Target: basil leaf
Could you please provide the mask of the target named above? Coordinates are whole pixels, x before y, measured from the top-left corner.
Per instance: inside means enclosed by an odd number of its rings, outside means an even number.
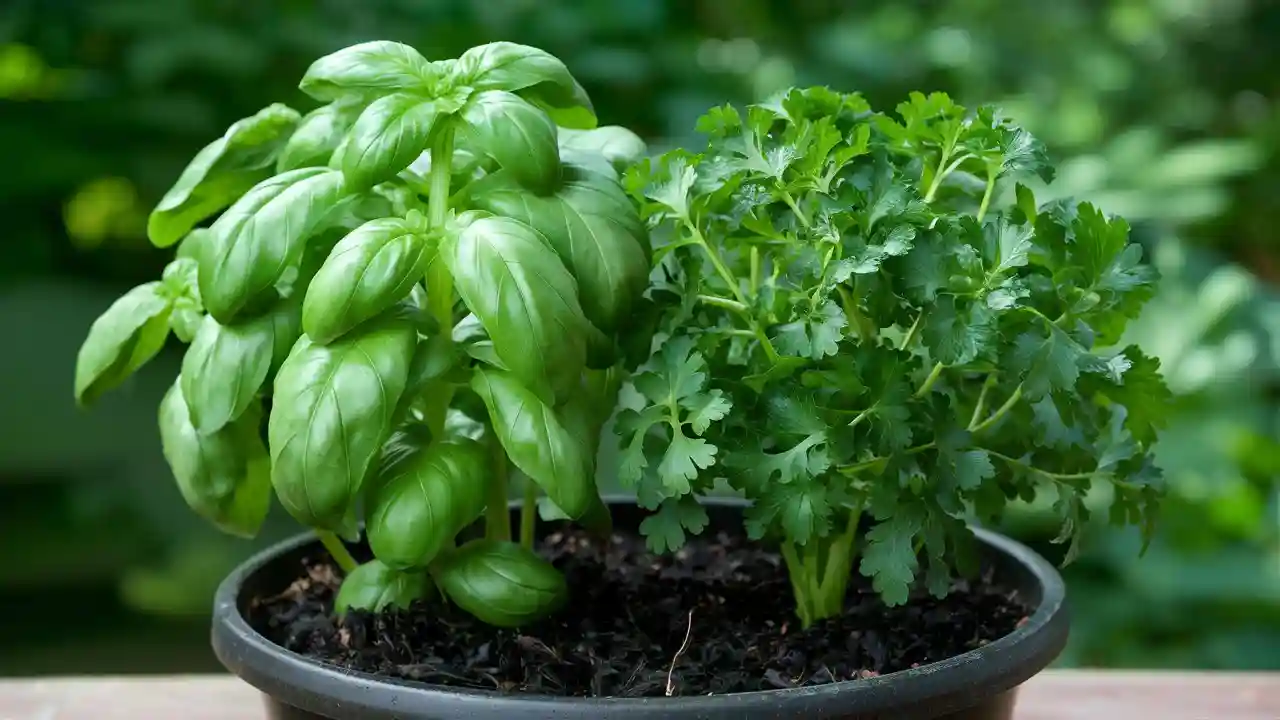
[[[161,403],[159,414],[159,425],[163,454],[171,469],[184,500],[196,513],[227,533],[247,538],[256,536],[269,510],[271,493],[269,457],[260,437],[261,407],[255,403],[234,422],[211,434],[201,434],[191,423],[180,377],[168,390]]]
[[[587,469],[594,465],[593,458],[584,457],[586,451],[578,437],[565,427],[555,411],[522,384],[513,374],[499,370],[476,368],[470,385],[485,404],[495,433],[513,463],[543,489],[547,496],[571,518],[577,519],[587,512],[597,491],[593,473]]]
[[[392,415],[406,385],[417,337],[412,323],[404,317],[390,316],[328,345],[319,345],[303,334],[277,373],[268,430],[272,459],[272,481],[282,505],[299,521],[313,528],[347,531],[346,515],[355,501],[368,470],[389,435]]]
[[[597,121],[593,107],[586,93],[561,60],[538,48],[507,42],[495,42],[471,48],[458,58],[452,70],[455,83],[472,87],[478,90],[504,90],[515,92],[547,112],[556,124],[567,128],[588,129],[596,127]]]
[[[240,416],[255,399],[274,368],[282,363],[299,334],[298,305],[296,301],[284,300],[269,314],[229,325],[222,325],[212,317],[206,316],[192,344],[185,354],[181,372],[183,392],[193,424],[201,434],[213,433]]]
[[[497,90],[475,93],[460,113],[469,139],[481,153],[490,157],[509,172],[523,186],[542,192],[549,190],[559,180],[560,166],[556,129],[548,115],[513,93]]]
[[[409,573],[395,571],[378,560],[373,560],[359,566],[344,579],[334,601],[334,611],[341,615],[352,609],[357,609],[378,612],[389,606],[408,609],[414,600],[425,597],[430,589],[429,579],[425,572]]]
[[[279,175],[255,187],[232,206],[212,225],[210,234],[201,245],[199,289],[206,308],[219,322],[230,323],[250,305],[275,292],[274,285],[301,258],[306,240],[324,227],[325,223],[343,209],[347,193],[342,173],[324,168],[304,168]]]
[[[276,162],[276,172],[282,172],[310,166],[326,166],[334,152],[363,109],[363,104],[349,99],[342,99],[321,107],[306,115],[283,147]]]
[[[424,234],[422,225],[399,218],[382,218],[365,223],[339,241],[312,280],[307,290],[302,312],[303,329],[312,340],[321,344],[329,343],[363,322],[380,314],[408,295],[413,286],[425,273],[429,250],[434,249]]]
[[[572,386],[585,362],[585,318],[578,302],[576,282],[540,235],[527,225],[508,218],[486,217],[473,221],[459,233],[444,237],[439,256],[446,264],[461,298],[486,329],[502,364],[549,403],[559,391]]]
[[[329,101],[350,95],[366,95],[398,90],[429,91],[439,74],[432,64],[413,48],[402,43],[387,41],[371,41],[350,46],[315,60],[305,73],[298,87],[305,93],[318,100]]]
[[[93,322],[78,353],[75,377],[75,395],[77,403],[88,406],[104,393],[116,387],[157,354],[168,337],[171,301],[162,295],[161,282],[151,282],[136,287],[112,303],[103,314]]]
[[[519,627],[547,616],[562,607],[569,593],[565,579],[549,562],[521,545],[484,539],[479,539],[467,543],[442,558],[432,571],[440,588],[454,603],[486,624],[498,627]]]
[[[198,223],[230,205],[238,197],[261,181],[271,176],[276,154],[297,125],[300,115],[297,111],[277,103],[235,123],[219,138],[199,151],[150,214],[147,229],[148,238],[156,247],[167,247],[179,241]]]
[[[352,188],[364,189],[393,178],[412,163],[428,148],[432,130],[440,116],[454,109],[438,101],[407,93],[394,93],[380,98],[369,105],[359,116],[349,134],[334,154],[334,163],[340,168]]]
[[[561,261],[577,281],[582,309],[592,324],[606,332],[612,332],[629,315],[633,305],[647,286],[650,267],[648,256],[638,237],[644,232],[635,209],[615,182],[565,166],[567,179],[554,195],[539,196],[525,191],[508,176],[500,172],[485,178],[472,199],[476,207],[520,222],[532,227],[545,237]]]
[[[458,533],[477,519],[485,509],[485,486],[489,474],[488,459],[481,443],[466,439],[456,439],[434,443],[411,460],[400,464],[395,475],[384,482],[371,494],[366,529],[369,544],[375,556],[389,567],[400,569],[425,566],[443,549],[447,547]]]
[[[198,267],[196,260],[180,255],[166,266],[162,276],[161,285],[162,294],[171,300],[171,311],[168,325],[181,342],[191,343],[204,317],[203,305],[200,299],[197,279]]]
[[[620,126],[605,126],[588,130],[577,130],[569,128],[558,128],[558,141],[560,156],[564,162],[588,167],[593,171],[616,179],[632,164],[643,158],[647,152],[647,146],[641,138],[631,131]]]

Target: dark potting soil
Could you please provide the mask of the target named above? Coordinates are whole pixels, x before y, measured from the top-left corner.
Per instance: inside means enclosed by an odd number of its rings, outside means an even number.
[[[617,535],[609,547],[573,531],[551,534],[539,548],[567,576],[572,598],[557,616],[521,630],[494,629],[439,601],[376,615],[355,611],[340,619],[332,615],[332,601],[340,579],[325,555],[298,570],[303,577],[278,596],[254,601],[248,621],[270,640],[291,650],[345,668],[451,686],[557,695],[622,697],[732,693],[828,683],[893,672],[955,656],[1011,633],[1030,610],[1016,593],[993,585],[989,576],[974,582],[957,580],[949,597],[940,600],[920,591],[907,605],[888,608],[875,596],[865,578],[855,572],[843,615],[802,630],[794,614],[789,579],[779,556],[738,538],[723,536],[694,540],[676,555],[654,556],[639,538]]]

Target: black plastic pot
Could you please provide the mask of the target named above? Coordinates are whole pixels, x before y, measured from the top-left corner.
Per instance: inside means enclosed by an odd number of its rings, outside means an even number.
[[[1061,651],[1069,634],[1063,583],[1057,571],[1034,551],[999,534],[978,530],[986,561],[992,564],[997,575],[1037,606],[1027,621],[1013,633],[983,647],[937,663],[873,678],[814,687],[713,696],[634,699],[598,699],[527,696],[448,688],[343,670],[282,649],[249,627],[242,613],[254,596],[276,594],[298,577],[301,558],[320,554],[319,542],[309,534],[281,543],[246,562],[223,581],[216,595],[211,640],[217,657],[230,670],[265,694],[269,717],[278,720],[516,720],[549,719],[574,720],[1011,720],[1018,686],[1047,666]],[[713,529],[739,530],[742,503],[734,500],[707,501]],[[610,500],[617,528],[635,529],[642,516],[633,501]]]

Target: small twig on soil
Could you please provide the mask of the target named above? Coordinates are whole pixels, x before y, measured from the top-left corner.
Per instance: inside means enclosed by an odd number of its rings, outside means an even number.
[[[670,697],[674,694],[673,677],[674,669],[680,657],[687,649],[691,635],[693,610],[691,609],[688,614],[686,634],[682,644],[673,657],[668,673],[665,691],[665,696]]]

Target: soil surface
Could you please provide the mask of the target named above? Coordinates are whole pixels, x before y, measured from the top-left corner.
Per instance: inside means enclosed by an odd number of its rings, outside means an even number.
[[[676,555],[653,556],[639,538],[618,535],[608,548],[575,531],[553,533],[540,544],[540,551],[566,574],[572,595],[565,609],[554,618],[517,631],[488,627],[455,608],[418,603],[408,611],[397,610],[377,615],[355,612],[340,620],[331,614],[333,597],[340,579],[325,555],[299,568],[300,579],[278,596],[255,601],[248,621],[268,638],[289,649],[345,668],[451,686],[568,696],[609,696],[622,697],[732,693],[828,683],[889,673],[955,656],[1008,634],[1027,616],[1028,606],[1013,592],[982,582],[955,581],[952,594],[940,601],[921,591],[906,605],[888,609],[876,598],[865,578],[855,572],[843,615],[803,631],[795,618],[788,576],[779,556],[744,540],[727,536],[696,538]]]

